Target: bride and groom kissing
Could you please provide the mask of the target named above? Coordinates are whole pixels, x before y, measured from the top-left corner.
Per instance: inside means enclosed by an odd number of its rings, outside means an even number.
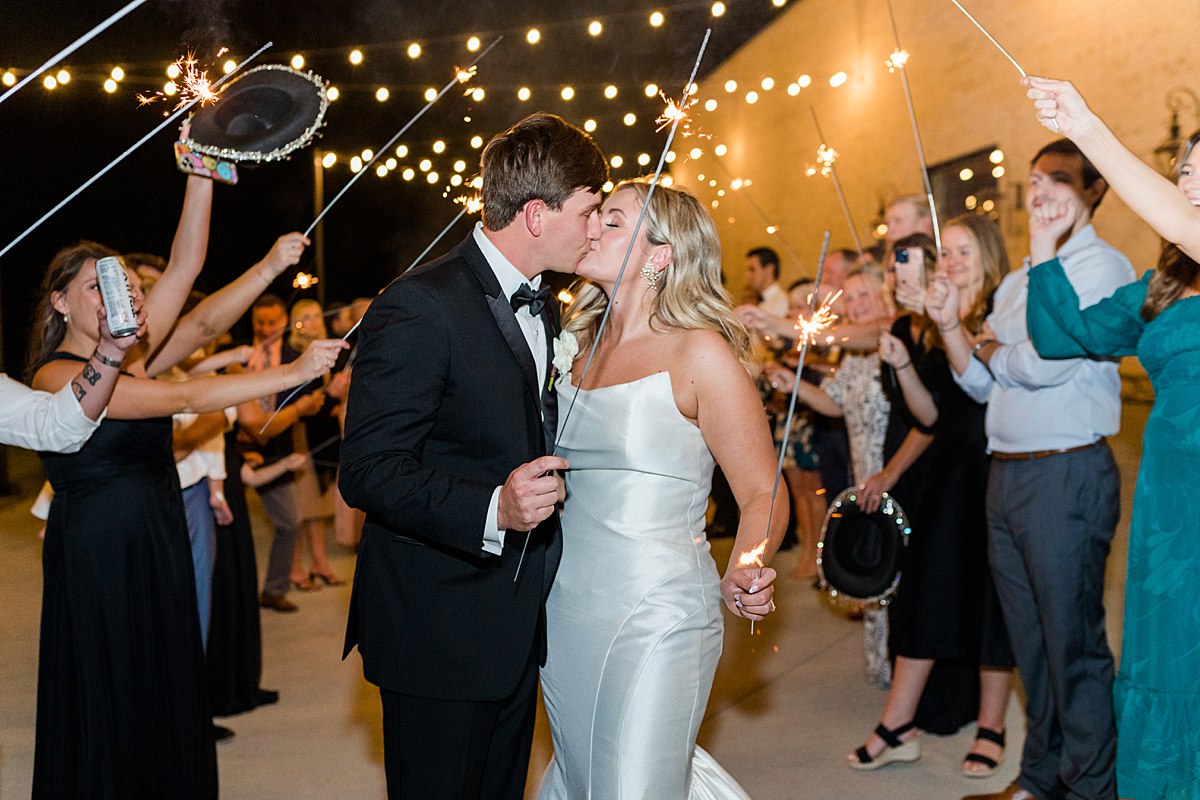
[[[340,487],[348,503],[367,512],[349,614],[345,653],[358,646],[366,679],[381,689],[388,797],[518,800],[524,795],[540,674],[555,750],[540,798],[609,797],[683,798],[702,785],[715,797],[745,798],[745,793],[695,742],[722,646],[722,604],[739,617],[760,620],[773,610],[773,569],[738,566],[736,554],[760,544],[771,512],[775,457],[765,417],[749,374],[750,342],[720,282],[720,246],[713,220],[695,198],[684,191],[638,182],[620,183],[601,206],[600,189],[609,177],[606,158],[588,135],[554,115],[534,114],[492,139],[481,154],[483,219],[457,248],[393,281],[373,303],[362,325],[345,426]],[[584,390],[572,384],[572,370],[552,366],[560,314],[539,276],[546,269],[585,277],[562,323],[586,356],[608,303],[614,304]],[[733,558],[721,578],[704,535],[705,512],[714,460],[728,476],[743,515]],[[764,561],[775,552],[787,514],[782,494],[776,503]],[[617,276],[631,246],[627,279]],[[574,397],[569,425],[559,425]],[[643,225],[634,224],[649,199]]]

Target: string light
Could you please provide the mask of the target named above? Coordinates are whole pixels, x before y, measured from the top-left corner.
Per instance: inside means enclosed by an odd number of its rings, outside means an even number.
[[[561,96],[563,100],[568,101],[572,100],[575,94],[575,92],[573,88],[569,86],[564,86],[561,91]]]
[[[466,46],[469,52],[474,52],[478,51],[481,45],[481,40],[476,36],[470,36],[467,41]]]
[[[720,156],[724,156],[727,152],[727,148],[725,144],[718,144],[714,149],[715,155]]]
[[[797,81],[797,85],[802,88],[806,88],[811,85],[812,79],[810,75],[806,74],[802,74]]]
[[[376,166],[376,173],[378,177],[385,177],[388,173],[388,169],[385,164],[381,164]]]
[[[711,8],[711,13],[714,18],[718,18],[724,15],[726,11],[725,3],[717,1],[719,2],[714,2]]]
[[[764,77],[761,82],[761,88],[765,91],[769,91],[773,89],[775,84],[773,78],[769,77]]]
[[[801,92],[801,87],[796,83],[792,83],[787,86],[787,93],[791,96],[796,96]]]
[[[237,62],[232,59],[227,59],[222,66],[222,69],[225,74],[230,74],[235,70],[237,66]]]
[[[476,135],[471,138],[470,142],[470,146],[475,149],[480,149],[483,145],[483,141],[482,136]]]
[[[993,177],[998,179],[1004,176],[1006,172],[1005,167],[1001,165],[997,165],[993,168],[991,173]]]
[[[703,156],[703,151],[697,147],[691,149],[689,153],[690,158],[694,159],[698,159]]]
[[[350,161],[350,168],[353,173],[357,173],[362,169],[363,161],[359,156],[353,156]]]
[[[337,162],[337,154],[333,152],[327,152],[322,159],[322,166],[326,168],[332,168]]]
[[[754,104],[758,101],[759,97],[758,93],[754,91],[749,91],[745,96],[745,101],[749,104]]]
[[[110,74],[111,79],[116,82],[122,81],[125,77],[125,72],[122,67],[116,65],[113,69]]]
[[[786,4],[786,0],[772,0],[772,4],[777,8],[782,8]]]
[[[437,90],[432,87],[428,87],[425,91],[423,96],[427,102],[432,102],[436,99],[437,95]]]
[[[603,24],[598,20],[592,20],[588,26],[588,34],[594,37],[599,36],[603,30]]]
[[[118,86],[117,82],[111,78],[106,79],[103,85],[104,90],[108,93],[113,93],[117,90]]]
[[[340,96],[340,90],[335,86],[329,86],[326,92],[326,95],[329,101],[336,101]]]
[[[674,163],[678,155],[672,150],[667,153],[664,161],[668,164]]]
[[[179,77],[181,73],[181,70],[177,63],[171,63],[166,69],[166,75],[173,80]]]
[[[361,50],[355,49],[350,52],[349,56],[349,60],[352,65],[360,65],[363,61],[363,54]]]
[[[830,87],[837,88],[846,83],[848,76],[844,71],[839,71],[832,76],[829,81]]]
[[[619,168],[623,166],[624,160],[620,154],[611,156],[610,163],[613,168]]]
[[[411,167],[407,167],[401,172],[401,177],[406,181],[411,181],[415,176],[415,171]]]
[[[436,140],[432,145],[432,151],[436,154],[440,154],[444,152],[446,148],[445,142],[441,140]]]
[[[375,93],[375,99],[379,102],[386,102],[390,95],[390,93],[387,87],[379,87]]]
[[[595,119],[588,118],[584,123],[584,130],[589,133],[594,132],[597,128],[597,123]]]
[[[71,79],[70,73],[65,69],[60,69],[56,75],[57,80],[60,85],[65,85],[69,83]]]
[[[625,114],[623,118],[623,123],[627,126],[633,126],[636,122],[636,115],[631,112]]]
[[[659,11],[653,11],[649,17],[649,24],[653,27],[657,28],[662,26],[664,22],[664,15]]]
[[[423,172],[428,172],[432,167],[432,161],[427,158],[421,160],[418,165],[419,170]]]
[[[650,155],[647,153],[640,153],[638,156],[637,161],[640,166],[647,166],[650,161]]]
[[[617,86],[611,84],[606,86],[604,90],[604,96],[608,99],[612,99],[616,98],[618,94],[618,90]]]
[[[734,93],[737,89],[737,81],[730,79],[724,84],[724,88],[727,93]]]
[[[704,105],[705,110],[710,112],[715,110],[718,106],[717,100],[709,98]]]
[[[431,185],[437,183],[439,179],[439,174],[435,171],[430,171],[426,177],[427,182]]]
[[[959,176],[960,180],[965,182],[971,180],[974,176],[974,171],[969,168],[965,168],[960,171]]]
[[[361,157],[364,162],[369,162],[373,158],[374,154],[373,150],[369,148],[365,148],[361,153]]]
[[[540,41],[541,35],[539,29],[535,28],[532,28],[527,31],[526,38],[527,42],[532,45],[536,44]]]
[[[167,96],[173,96],[177,93],[178,89],[177,85],[173,81],[169,81],[164,84],[163,93]]]
[[[646,97],[651,98],[656,97],[659,93],[659,87],[653,83],[648,83],[644,89],[644,93]]]
[[[614,183],[610,180],[607,180],[602,186],[602,190],[604,193],[608,193],[612,191],[614,187]]]
[[[1005,160],[1005,155],[1001,149],[994,149],[989,155],[989,161],[994,164],[1000,164]]]
[[[421,45],[415,42],[409,44],[406,51],[409,58],[414,60],[420,57],[422,50]]]
[[[517,96],[519,100],[523,102],[529,100],[531,96],[531,90],[527,87],[522,87],[518,88]]]
[[[460,186],[463,182],[463,178],[461,174],[456,173],[451,176],[450,180],[450,184],[455,187]]]
[[[397,157],[402,158],[408,157],[409,150],[408,146],[404,144],[399,144],[396,148],[395,152]]]
[[[388,171],[394,170],[398,165],[397,159],[393,157],[389,157],[385,162],[385,165]]]
[[[5,72],[0,80],[5,86],[13,86],[17,81],[16,75],[11,71],[5,71]]]
[[[290,63],[293,69],[299,70],[303,68],[305,63],[305,58],[300,54],[296,54],[292,56]]]
[[[459,159],[461,160],[456,160],[453,164],[453,168],[454,172],[458,173],[462,173],[466,168],[466,161]]]

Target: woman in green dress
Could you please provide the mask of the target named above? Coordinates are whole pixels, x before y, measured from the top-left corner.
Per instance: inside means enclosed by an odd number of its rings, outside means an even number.
[[[1037,266],[1029,273],[1028,324],[1032,340],[1042,357],[1111,357],[1137,354],[1155,389],[1155,403],[1145,426],[1142,459],[1136,487],[1129,538],[1122,654],[1114,692],[1118,727],[1117,776],[1119,796],[1136,800],[1200,798],[1200,607],[1194,595],[1200,580],[1200,328],[1200,130],[1187,140],[1175,165],[1175,187],[1125,148],[1069,83],[1030,77],[1025,81],[1043,124],[1075,141],[1121,198],[1165,239],[1158,268],[1099,303],[1083,310],[1050,245],[1067,208],[1044,208],[1031,217],[1032,257]]]

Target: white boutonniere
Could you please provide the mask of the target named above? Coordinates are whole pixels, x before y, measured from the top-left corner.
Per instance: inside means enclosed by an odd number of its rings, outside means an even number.
[[[552,361],[553,372],[549,387],[553,392],[555,384],[560,377],[570,381],[572,365],[579,352],[578,341],[575,335],[568,331],[563,331],[552,342],[554,355]]]

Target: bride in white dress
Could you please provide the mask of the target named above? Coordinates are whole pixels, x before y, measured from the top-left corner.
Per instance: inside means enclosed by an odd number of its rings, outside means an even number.
[[[691,194],[659,186],[654,192],[592,366],[568,419],[565,412],[576,392],[569,373],[558,377],[561,434],[557,453],[570,461],[563,518],[564,554],[547,605],[549,657],[540,675],[556,753],[540,790],[539,800],[662,800],[746,798],[745,792],[696,742],[723,642],[722,602],[738,618],[760,620],[773,610],[774,569],[738,566],[738,556],[762,543],[767,527],[775,469],[774,450],[761,402],[748,374],[749,338],[720,283],[720,245],[712,218]],[[601,209],[602,235],[578,267],[583,283],[566,315],[565,329],[578,336],[579,354],[572,371],[578,376],[613,287],[649,186],[643,182],[619,184]],[[742,514],[731,563],[720,578],[703,530],[714,459],[726,473]],[[775,553],[788,517],[786,491],[779,491],[763,564]]]

